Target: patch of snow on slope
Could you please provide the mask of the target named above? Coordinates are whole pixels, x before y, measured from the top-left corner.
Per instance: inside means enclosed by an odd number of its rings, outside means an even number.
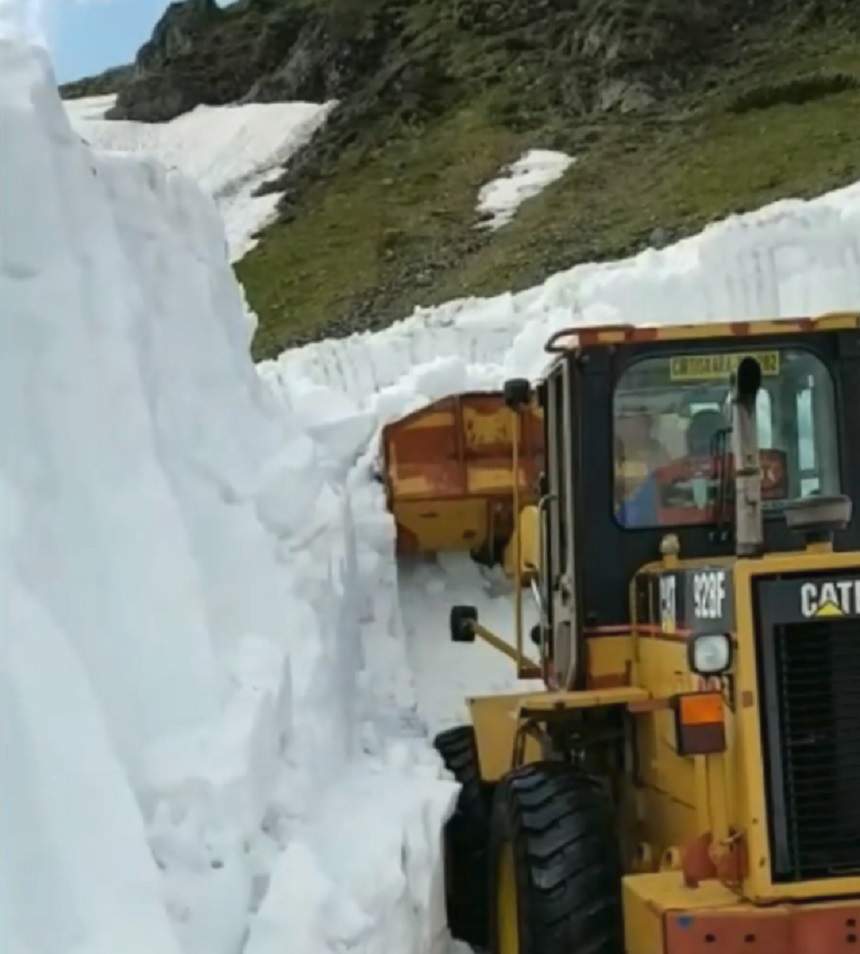
[[[345,397],[336,416],[298,419],[263,385],[249,357],[250,333],[215,205],[179,171],[165,171],[152,157],[94,153],[69,126],[45,54],[20,42],[0,41],[0,300],[0,586],[5,617],[0,633],[0,951],[12,953],[238,954],[241,950],[327,954],[348,943],[368,953],[433,954],[444,947],[439,831],[456,795],[414,716],[412,688],[382,570],[391,532],[376,512],[357,512],[346,482],[351,458],[372,434],[372,421]],[[379,630],[386,641],[384,683],[368,670],[364,636]],[[360,827],[347,824],[354,806],[362,805]]]
[[[488,183],[480,190],[477,209],[484,219],[479,227],[495,231],[510,223],[524,202],[539,195],[546,187],[560,179],[576,159],[558,151],[536,149],[528,151],[518,160],[504,170],[506,174]]]
[[[309,141],[326,120],[335,103],[321,105],[306,103],[251,104],[219,107],[202,106],[167,123],[159,124],[105,120],[104,115],[115,103],[114,95],[66,101],[65,105],[74,128],[93,148],[153,156],[169,167],[174,167],[185,173],[213,197],[225,223],[231,259],[237,261],[255,245],[254,235],[273,220],[280,195],[276,193],[259,196],[253,195],[263,183],[273,178],[292,155]]]

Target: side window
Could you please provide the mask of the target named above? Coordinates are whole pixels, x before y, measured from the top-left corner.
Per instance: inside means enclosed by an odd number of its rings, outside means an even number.
[[[769,449],[774,447],[773,409],[771,396],[767,388],[762,388],[757,398],[757,424],[759,444],[761,448]]]
[[[820,493],[820,478],[817,471],[816,452],[813,430],[812,391],[811,387],[798,392],[796,409],[798,425],[798,456],[802,497]]]
[[[840,493],[838,439],[833,411],[832,385],[829,376],[818,362],[813,363],[807,358],[808,363],[799,368],[798,383],[796,390],[797,422],[797,445],[798,473],[801,497],[819,494],[827,495]]]

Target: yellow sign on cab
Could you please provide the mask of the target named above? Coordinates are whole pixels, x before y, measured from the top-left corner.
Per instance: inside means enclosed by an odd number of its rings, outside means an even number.
[[[705,381],[727,379],[736,371],[742,361],[748,357],[755,358],[761,366],[763,375],[770,377],[778,376],[780,369],[780,353],[776,351],[744,353],[733,352],[681,355],[671,358],[671,380],[675,382],[693,381]]]

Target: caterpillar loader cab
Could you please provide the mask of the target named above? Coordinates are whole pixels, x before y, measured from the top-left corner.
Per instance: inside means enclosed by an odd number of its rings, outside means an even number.
[[[844,314],[818,318],[718,325],[572,329],[555,334],[547,345],[553,363],[534,390],[514,381],[505,391],[510,425],[514,522],[505,553],[516,596],[514,636],[489,632],[470,606],[451,611],[451,636],[460,641],[484,639],[511,656],[522,676],[541,675],[546,689],[470,699],[472,724],[440,734],[436,746],[464,786],[448,831],[448,915],[455,935],[498,954],[844,954],[860,951],[860,527],[851,510],[860,488],[860,316]],[[543,421],[542,474],[526,487],[518,443],[536,416]],[[534,597],[540,622],[526,638],[521,604]]]

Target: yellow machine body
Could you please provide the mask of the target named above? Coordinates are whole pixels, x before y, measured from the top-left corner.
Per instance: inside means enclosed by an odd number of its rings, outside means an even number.
[[[697,954],[713,950],[732,953],[749,950],[769,954],[828,954],[853,950],[860,933],[860,876],[790,883],[776,883],[771,876],[762,745],[762,705],[753,635],[752,589],[756,578],[831,573],[860,568],[860,553],[835,553],[826,549],[767,556],[756,560],[726,560],[723,565],[734,592],[738,626],[731,635],[737,651],[731,671],[707,681],[690,673],[687,661],[689,633],[680,628],[657,628],[648,620],[637,620],[628,632],[588,636],[588,682],[605,688],[476,697],[469,700],[478,746],[481,777],[488,783],[497,782],[514,768],[547,757],[533,728],[549,713],[621,708],[635,725],[639,773],[618,776],[619,801],[630,806],[622,836],[628,850],[623,896],[627,954]],[[718,690],[724,698],[726,751],[710,755],[679,755],[674,700],[681,694],[705,690]],[[644,575],[697,573],[703,563],[682,560],[646,565]]]
[[[775,621],[766,638],[789,631],[795,622],[778,622],[786,600],[802,624],[855,620],[860,641],[860,553],[856,547],[838,553],[826,539],[749,557],[727,555],[687,558],[674,535],[667,533],[661,544],[629,577],[629,623],[610,626],[584,624],[576,634],[575,679],[567,682],[553,665],[562,636],[542,637],[530,661],[523,652],[522,619],[516,620],[516,649],[476,624],[473,631],[514,657],[522,675],[544,675],[547,690],[470,698],[481,780],[492,786],[522,766],[559,757],[552,749],[560,726],[598,725],[604,716],[624,725],[628,740],[625,758],[594,756],[601,774],[611,779],[625,870],[622,895],[625,954],[849,954],[860,949],[860,868],[805,877],[782,875],[774,850],[775,803],[765,741],[778,714],[760,664],[764,622],[757,595],[773,585]],[[420,412],[389,433],[386,455],[391,500],[403,549],[474,548],[495,536],[486,501],[515,488],[520,496],[518,527],[506,526],[506,567],[517,588],[542,576],[542,554],[551,551],[552,520],[541,521],[559,492],[550,484],[540,496],[529,483],[546,451],[550,469],[563,453],[549,421],[545,446],[534,436],[539,419],[532,407],[515,415],[498,401],[493,410],[474,408],[471,396]],[[747,335],[758,336],[754,349],[767,374],[774,371],[768,336],[785,340],[827,334],[839,336],[838,355],[860,355],[860,317],[842,314],[823,318],[748,324],[571,330],[554,337],[550,349],[569,362],[600,349],[716,341],[716,349]],[[715,676],[696,675],[690,662],[692,641],[713,630],[729,638],[732,662]],[[442,479],[421,470],[431,443],[416,435],[435,430],[439,449],[432,452],[456,478],[445,478],[452,495],[441,494]],[[678,368],[704,377],[725,369],[723,353]],[[570,583],[556,566],[546,599]],[[617,553],[580,552],[579,561],[616,560]],[[689,711],[719,714],[685,722],[684,700],[696,697]],[[615,469],[618,483],[642,478],[629,468]],[[508,921],[506,950],[518,951]],[[511,451],[520,462],[515,479],[510,469]],[[564,396],[582,394],[565,380]],[[528,445],[517,457],[516,438]],[[589,485],[580,491],[588,510]],[[809,745],[827,745],[827,740],[809,738]],[[509,871],[503,889],[513,891]],[[590,414],[586,405],[572,414]]]

